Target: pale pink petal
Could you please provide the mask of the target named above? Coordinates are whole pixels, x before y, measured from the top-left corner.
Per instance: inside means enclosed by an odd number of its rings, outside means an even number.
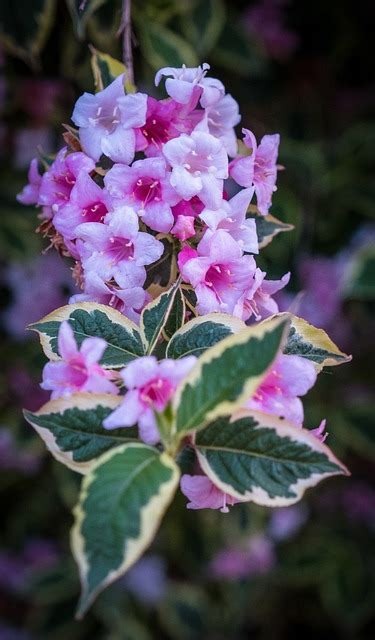
[[[187,507],[189,509],[201,509],[205,508],[214,509],[220,509],[223,513],[228,511],[227,505],[233,505],[239,501],[234,498],[224,493],[214,485],[208,477],[203,475],[193,475],[184,474],[181,478],[180,485],[181,491],[189,500]]]
[[[127,392],[121,405],[103,421],[103,427],[108,430],[116,428],[136,426],[138,420],[144,409],[142,404],[139,400],[138,391],[133,390]]]
[[[60,326],[58,336],[58,351],[60,356],[65,360],[69,360],[77,356],[78,352],[77,346],[72,327],[68,321],[63,321]]]
[[[105,340],[97,337],[92,337],[84,339],[82,343],[80,348],[80,352],[83,356],[85,360],[86,366],[90,367],[89,366],[95,363],[98,363],[107,348],[107,344]]]
[[[144,356],[129,363],[125,369],[120,372],[127,388],[130,389],[143,386],[144,385],[155,377],[157,377],[158,371],[158,364],[155,356]]]

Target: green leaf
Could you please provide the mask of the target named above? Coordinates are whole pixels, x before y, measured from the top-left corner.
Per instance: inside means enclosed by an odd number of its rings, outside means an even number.
[[[103,420],[118,407],[122,399],[109,394],[97,394],[84,393],[73,395],[69,397],[49,401],[40,409],[36,412],[24,411],[25,418],[34,428],[43,440],[49,450],[56,459],[75,471],[85,474],[89,472],[97,458],[107,451],[121,444],[137,439],[137,430],[133,428],[125,429],[105,430],[103,426]]]
[[[167,322],[171,313],[176,295],[179,288],[179,281],[175,285],[152,301],[146,306],[142,312],[140,323],[141,330],[144,341],[147,345],[147,354],[152,353]]]
[[[244,322],[239,319],[229,315],[218,313],[211,313],[191,320],[172,336],[167,348],[166,356],[171,358],[176,359],[190,355],[201,356],[206,350],[219,342],[228,336],[238,332],[245,328]]]
[[[120,75],[126,73],[126,68],[124,64],[107,54],[97,50],[93,47],[91,47],[91,66],[94,78],[95,86],[97,92],[102,90],[108,86]],[[129,92],[129,87],[127,87],[127,88]]]
[[[179,481],[179,470],[173,460],[165,453],[161,454],[155,449],[140,443],[129,443],[112,450],[101,456],[90,473],[84,478],[79,502],[74,511],[75,523],[72,532],[72,550],[79,567],[82,587],[82,593],[77,614],[80,619],[100,592],[124,573],[141,555],[151,542],[155,535],[162,517],[173,497]]]
[[[225,5],[223,0],[200,0],[193,8],[193,10],[186,14],[181,20],[182,29],[187,40],[193,44],[201,57],[212,49],[221,33],[225,23]]]
[[[298,501],[308,487],[314,486],[323,479],[333,475],[348,474],[347,469],[334,456],[327,446],[322,443],[309,432],[275,416],[243,410],[231,419],[228,415],[209,424],[205,429],[197,434],[196,444],[199,461],[203,470],[217,487],[239,500],[251,501],[261,505],[277,507],[292,504]]]
[[[84,2],[81,0],[66,0],[67,5],[72,19],[74,29],[79,39],[83,39],[84,37],[88,19],[92,16],[95,11],[104,4],[108,0],[85,0]]]
[[[180,287],[179,287],[176,293],[173,304],[165,325],[163,329],[163,335],[166,340],[170,340],[177,331],[183,326],[186,313],[186,307],[185,298]]]
[[[0,4],[0,42],[3,48],[11,54],[21,58],[27,63],[35,63],[35,60],[45,44],[53,26],[56,8],[56,4],[55,0],[24,0],[15,4],[9,0],[3,0]]]
[[[121,368],[134,359],[145,354],[145,349],[140,332],[135,324],[113,308],[105,305],[88,302],[83,302],[64,306],[47,315],[38,322],[32,324],[29,328],[39,333],[40,340],[45,354],[51,360],[59,360],[57,341],[58,332],[62,321],[67,320],[72,327],[77,344],[81,345],[82,341],[89,337],[99,337],[105,339],[108,345],[100,362],[104,368]]]
[[[354,257],[350,265],[348,273],[345,279],[344,291],[345,297],[355,299],[373,300],[375,297],[375,250],[374,245],[368,245],[360,250]]]
[[[160,23],[150,21],[142,24],[142,29],[140,33],[141,39],[141,45],[144,56],[151,66],[156,70],[165,66],[179,67],[183,64],[194,67],[198,65],[198,59],[194,50],[184,39]]]
[[[157,238],[164,246],[164,251],[162,255],[157,261],[146,267],[146,271],[147,275],[144,287],[149,290],[152,296],[155,297],[161,293],[167,288],[171,287],[176,280],[178,275],[177,268],[175,242],[171,236],[166,236],[163,234],[158,234]]]
[[[246,217],[255,220],[259,247],[261,249],[269,245],[275,236],[282,232],[292,231],[295,227],[291,224],[288,224],[281,221],[269,214],[264,216],[259,213],[256,207],[251,205],[249,209]]]
[[[237,24],[236,17],[229,15],[212,54],[212,56],[217,63],[232,71],[234,71],[238,74],[249,75],[249,74],[258,75],[265,69],[265,60],[261,57],[251,41],[242,28],[240,24]]]
[[[184,434],[203,427],[215,418],[232,412],[243,404],[256,390],[282,346],[288,323],[287,319],[274,319],[268,323],[260,323],[244,329],[237,334],[228,336],[206,351],[199,359],[189,374],[178,386],[173,400],[173,407],[176,417],[175,428],[178,433]]]
[[[280,313],[275,317],[289,317],[291,321],[290,331],[284,349],[284,353],[288,355],[297,355],[310,360],[314,363],[318,371],[327,366],[333,366],[345,363],[351,360],[352,357],[340,351],[323,329],[316,328],[303,319],[288,313]],[[269,322],[266,320],[263,324]]]

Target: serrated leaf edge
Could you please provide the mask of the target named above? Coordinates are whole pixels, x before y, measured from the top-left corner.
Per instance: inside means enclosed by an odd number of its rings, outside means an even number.
[[[33,416],[47,415],[51,413],[58,413],[63,414],[66,410],[75,408],[83,410],[90,410],[100,405],[114,409],[120,404],[123,398],[109,394],[98,394],[83,393],[79,394],[74,394],[66,398],[62,398],[51,400],[45,404],[36,412],[24,410],[24,416],[27,421],[34,429],[44,442],[47,448],[55,459],[70,469],[83,475],[89,474],[95,463],[95,459],[90,461],[82,462],[78,462],[73,459],[73,453],[69,451],[65,451],[61,450],[53,433],[47,428],[41,427],[33,422]]]
[[[88,593],[87,578],[89,567],[85,553],[85,541],[81,533],[81,528],[85,515],[81,507],[87,496],[90,485],[96,478],[95,473],[96,469],[116,455],[129,448],[147,448],[159,453],[152,447],[139,443],[128,443],[107,452],[100,457],[90,472],[83,480],[79,501],[73,511],[75,522],[71,531],[71,548],[79,569],[82,591],[81,597],[76,616],[78,620],[82,619],[88,609],[99,594],[108,586],[127,571],[139,558],[147,547],[151,544],[164,514],[172,500],[177,489],[180,477],[180,471],[173,459],[165,452],[161,453],[159,460],[173,471],[170,481],[161,484],[158,492],[141,511],[141,524],[140,528],[141,534],[137,539],[127,540],[127,552],[121,565],[117,569],[110,572],[105,580],[90,593]]]
[[[225,493],[243,502],[252,502],[260,506],[275,507],[284,507],[294,504],[300,500],[307,489],[315,486],[323,479],[337,475],[350,475],[349,471],[345,465],[339,461],[328,447],[307,430],[274,416],[260,412],[243,409],[235,413],[232,417],[231,422],[235,422],[241,418],[248,416],[254,417],[258,424],[254,429],[269,428],[274,428],[280,437],[288,437],[292,440],[306,444],[312,449],[326,455],[330,462],[338,467],[338,472],[314,473],[307,478],[298,480],[295,484],[289,486],[290,491],[296,494],[294,498],[279,497],[271,498],[264,489],[257,487],[244,494],[239,493],[230,485],[224,482],[218,477],[209,464],[206,457],[198,447],[196,449],[198,460],[203,471],[218,488]]]

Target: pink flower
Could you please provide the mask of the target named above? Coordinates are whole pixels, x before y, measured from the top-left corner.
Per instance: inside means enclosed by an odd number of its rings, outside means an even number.
[[[43,175],[40,187],[39,198],[38,204],[51,207],[54,213],[62,206],[66,204],[69,200],[72,189],[76,182],[78,175],[82,172],[88,174],[95,169],[95,164],[93,160],[81,152],[67,153],[66,147],[59,151],[55,159],[49,168]]]
[[[128,364],[126,368],[122,370],[121,375],[128,390],[121,405],[109,416],[104,421],[103,425],[107,430],[119,427],[128,427],[138,424],[140,436],[145,443],[156,444],[160,438],[154,413],[163,411],[171,398],[177,385],[189,372],[197,360],[194,356],[189,356],[176,360],[166,359],[160,362],[153,356],[144,356]]]
[[[171,184],[183,199],[188,200],[197,195],[206,206],[214,209],[219,207],[222,201],[223,185],[223,180],[228,177],[228,160],[226,152],[220,141],[210,134],[196,131],[189,136],[184,134],[166,143],[163,149],[163,153],[172,168]]]
[[[246,321],[252,318],[257,321],[279,312],[278,306],[272,295],[287,285],[290,277],[290,273],[285,274],[280,280],[266,280],[266,273],[261,271],[256,265],[255,261],[252,257],[252,264],[253,272],[248,283],[248,287],[245,292],[238,301],[233,314]]]
[[[85,338],[78,350],[71,325],[66,321],[61,323],[58,335],[58,350],[62,360],[57,362],[48,362],[43,369],[43,381],[40,386],[44,389],[52,391],[51,398],[56,398],[70,395],[76,392],[88,392],[117,394],[118,390],[115,384],[109,379],[112,373],[103,369],[98,363],[102,356],[107,346],[106,342],[100,338]]]
[[[149,157],[160,155],[164,144],[169,140],[178,136],[182,133],[191,133],[194,123],[194,114],[186,114],[186,108],[181,107],[179,103],[171,99],[168,99],[159,101],[152,97],[148,96],[147,101],[147,106],[146,121],[140,128],[135,130],[136,138],[136,151],[144,151],[145,155]]]
[[[221,229],[228,232],[234,240],[236,240],[243,251],[251,253],[259,253],[255,219],[246,219],[246,213],[255,189],[250,188],[242,190],[238,193],[229,201],[223,200],[219,209],[213,210],[206,208],[201,212],[199,217],[205,222],[211,231],[213,231]]]
[[[187,201],[185,200],[180,200],[176,205],[172,207],[172,211],[175,222],[170,232],[182,241],[194,236],[195,234],[195,220],[204,208],[204,206],[200,199],[196,196]]]
[[[132,265],[127,264],[123,264],[121,268],[121,272],[116,273],[116,284],[110,284],[103,281],[98,274],[93,271],[89,271],[85,276],[84,292],[71,297],[69,303],[88,301],[96,302],[110,306],[116,309],[135,322],[139,323],[140,312],[145,304],[148,302],[148,293],[142,288],[145,278],[145,270],[141,267],[134,269]]]
[[[244,255],[238,243],[225,231],[220,230],[213,233],[205,234],[196,250],[186,247],[180,253],[178,259],[179,269],[184,280],[193,286],[198,300],[198,312],[202,314],[218,311],[232,314],[238,301],[247,289],[249,279],[253,276],[253,257]]]
[[[274,547],[273,542],[263,535],[256,535],[251,538],[248,543],[247,549],[233,548],[224,549],[215,556],[211,564],[211,572],[215,577],[233,580],[259,575],[263,575],[269,572],[274,566],[276,562]]]
[[[240,502],[230,495],[226,494],[216,487],[206,475],[192,475],[184,474],[181,478],[180,485],[181,491],[190,501],[187,505],[187,509],[202,509],[206,508],[213,509],[220,509],[221,512],[226,513],[229,511],[228,507]]]
[[[225,90],[223,85],[219,80],[205,76],[210,66],[206,63],[196,68],[188,68],[184,65],[180,68],[176,68],[166,67],[159,70],[155,77],[155,84],[159,85],[162,76],[168,76],[165,85],[167,93],[171,97],[177,102],[188,106],[193,109],[199,100],[202,107],[205,108],[217,103],[224,94]]]
[[[166,170],[165,160],[161,158],[149,158],[134,162],[131,167],[124,165],[117,164],[108,172],[104,180],[106,188],[115,201],[119,200],[123,204],[131,206],[151,229],[162,232],[168,232],[172,227],[174,220],[170,205],[175,205],[180,199],[175,190],[171,187],[169,179],[170,175]]]
[[[329,434],[325,431],[326,425],[326,421],[327,420],[323,419],[318,427],[310,430],[310,434],[311,432],[320,442],[324,442]]]
[[[25,205],[30,205],[39,204],[39,193],[42,180],[42,177],[39,173],[38,166],[38,162],[37,157],[31,160],[30,166],[28,172],[28,183],[16,197],[19,202]]]
[[[107,192],[100,187],[88,174],[80,172],[72,189],[68,203],[63,206],[59,207],[54,216],[53,223],[56,229],[65,239],[72,240],[77,238],[77,227],[82,223],[102,222],[107,214],[111,204],[111,202]]]
[[[258,147],[255,137],[253,133],[247,129],[243,129],[245,145],[251,150],[251,155],[244,157],[238,158],[232,161],[229,168],[231,177],[240,185],[244,187],[250,187],[254,185],[257,198],[257,205],[261,214],[266,215],[271,205],[272,197],[272,193],[276,190],[277,168],[276,164],[280,139],[279,134],[269,135],[264,135]]]
[[[77,100],[72,117],[73,122],[79,127],[79,134],[82,147],[85,152],[97,162],[103,153],[115,162],[121,162],[128,164],[133,160],[135,149],[135,134],[134,129],[138,128],[144,124],[146,119],[147,99],[146,94],[137,93],[125,95],[124,90],[124,78],[122,74],[114,80],[109,86],[94,95],[86,92]]]
[[[200,123],[195,127],[195,131],[201,130],[205,130],[212,135],[221,141],[227,153],[231,157],[235,157],[237,153],[237,137],[234,128],[241,120],[238,104],[230,94],[226,94],[216,103],[205,110],[204,116]]]
[[[252,409],[275,415],[282,417],[298,426],[302,426],[304,416],[303,407],[300,397],[306,394],[312,387],[315,383],[317,375],[314,365],[311,361],[299,356],[280,354],[274,363],[271,370],[258,388],[256,392],[250,400],[246,403],[246,407]]]
[[[140,232],[138,216],[131,207],[124,206],[114,210],[105,217],[105,224],[95,222],[82,224],[77,227],[76,232],[81,241],[77,245],[85,272],[93,271],[106,280],[110,280],[113,276],[116,280],[119,273],[120,275],[124,264],[139,273],[139,268],[142,268],[143,278],[145,278],[143,266],[153,263],[161,257],[164,249],[163,244],[149,233]]]

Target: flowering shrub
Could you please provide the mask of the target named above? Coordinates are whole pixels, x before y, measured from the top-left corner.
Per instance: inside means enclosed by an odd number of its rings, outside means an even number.
[[[212,508],[226,512],[231,504],[248,501],[267,506],[286,506],[299,501],[305,490],[328,476],[348,473],[326,445],[325,422],[315,429],[306,428],[302,400],[324,368],[346,362],[351,358],[339,350],[325,332],[288,312],[280,313],[273,296],[288,283],[289,273],[276,281],[268,279],[253,257],[279,232],[292,229],[269,214],[277,177],[278,135],[264,136],[259,145],[251,131],[244,129],[244,144],[238,145],[233,127],[239,123],[238,106],[219,80],[208,76],[209,65],[193,68],[163,68],[156,74],[156,85],[164,80],[168,97],[159,101],[125,84],[125,72],[115,77],[109,56],[99,61],[102,72],[96,95],[86,93],[77,100],[72,119],[77,129],[69,127],[64,135],[66,145],[54,159],[32,160],[28,184],[18,197],[21,202],[41,206],[41,228],[61,254],[73,258],[75,280],[82,289],[70,302],[30,326],[39,334],[43,349],[50,362],[44,367],[42,388],[52,392],[51,400],[35,412],[24,413],[56,459],[84,476],[72,534],[72,549],[81,574],[82,594],[77,615],[82,616],[100,591],[126,572],[151,542],[180,482],[180,463],[187,448],[195,453],[195,473],[182,475],[180,487],[192,509]]]

